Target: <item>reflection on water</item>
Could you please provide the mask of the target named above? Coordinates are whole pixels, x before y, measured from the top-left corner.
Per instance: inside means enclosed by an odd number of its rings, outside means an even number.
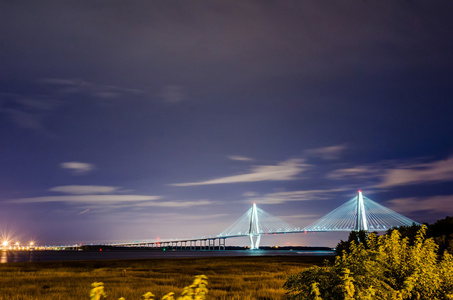
[[[39,257],[38,255],[38,259],[35,259],[33,254],[32,252],[34,251],[16,251],[18,250],[12,251],[6,251],[2,250],[0,256],[0,263],[4,263],[19,262],[39,261]]]

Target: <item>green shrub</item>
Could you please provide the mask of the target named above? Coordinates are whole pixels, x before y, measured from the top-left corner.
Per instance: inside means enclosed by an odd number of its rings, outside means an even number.
[[[318,300],[343,299],[347,300],[358,299],[401,299],[442,300],[453,299],[453,256],[446,252],[440,259],[437,253],[438,248],[433,239],[425,239],[426,227],[424,224],[418,232],[413,244],[411,245],[408,238],[402,238],[398,230],[394,230],[391,234],[378,237],[374,234],[369,234],[366,243],[367,247],[362,243],[351,242],[348,253],[344,250],[342,254],[336,257],[334,264],[327,264],[323,267],[312,267],[304,270],[298,274],[289,276],[284,286],[289,299],[314,299]]]

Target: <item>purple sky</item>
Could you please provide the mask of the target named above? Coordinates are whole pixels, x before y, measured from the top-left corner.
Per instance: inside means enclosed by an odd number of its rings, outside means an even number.
[[[371,199],[419,222],[431,222],[453,214],[453,74],[453,1],[361,1],[346,3],[331,1],[64,1],[0,1],[0,231],[24,242],[33,239],[40,243],[106,242],[216,235],[229,226],[256,202],[260,208],[296,226],[304,227],[347,201],[360,189]],[[264,237],[262,244],[334,245],[348,234],[327,234],[293,235],[276,239]]]

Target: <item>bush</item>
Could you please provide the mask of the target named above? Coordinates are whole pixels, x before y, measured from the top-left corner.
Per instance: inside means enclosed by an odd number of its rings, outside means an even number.
[[[432,224],[427,224],[426,236],[429,238],[434,238],[435,243],[438,245],[438,254],[442,255],[446,249],[453,256],[453,217],[447,216],[445,219],[441,219]],[[337,254],[342,254],[344,251],[349,252],[349,247],[352,241],[359,243],[365,242],[365,246],[367,249],[367,244],[366,242],[369,232],[362,230],[358,231],[351,231],[347,241],[340,241],[336,247]],[[413,225],[396,227],[388,230],[387,234],[391,234],[394,229],[398,230],[403,238],[407,237],[410,245],[414,245],[417,234],[421,227],[418,223]]]
[[[414,299],[429,300],[436,299],[440,300],[453,299],[453,257],[446,251],[440,259],[437,253],[438,248],[433,239],[425,239],[426,227],[424,224],[418,232],[412,245],[409,242],[409,238],[403,238],[397,229],[390,234],[378,237],[373,233],[368,235],[365,243],[350,242],[349,252],[343,251],[342,255],[337,256],[333,265],[327,264],[323,267],[311,267],[295,275],[289,276],[284,286],[289,299],[314,299],[318,300],[357,299],[386,299]]]

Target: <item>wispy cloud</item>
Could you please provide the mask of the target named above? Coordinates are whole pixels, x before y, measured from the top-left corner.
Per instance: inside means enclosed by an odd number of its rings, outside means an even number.
[[[339,180],[365,179],[377,182],[371,187],[381,189],[399,186],[407,186],[417,184],[424,184],[453,181],[453,156],[446,159],[433,161],[421,164],[420,160],[416,161],[385,161],[367,165],[362,165],[339,169],[332,171],[326,175],[327,178]]]
[[[278,216],[279,218],[283,219],[291,224],[295,224],[306,223],[313,221],[319,218],[320,217],[319,215],[311,214],[298,214],[298,215]]]
[[[69,185],[65,186],[60,186],[54,187],[49,189],[49,191],[65,193],[70,194],[107,194],[116,192],[119,188],[118,187],[108,186],[103,186],[83,185]]]
[[[61,168],[70,170],[74,175],[82,175],[87,173],[95,169],[95,167],[93,164],[80,162],[64,162],[60,164],[60,166]]]
[[[395,199],[388,201],[389,207],[394,210],[403,213],[409,213],[419,211],[429,211],[449,215],[453,214],[453,195],[440,195],[442,196],[422,197],[415,197],[401,198]]]
[[[41,112],[29,112],[18,109],[14,109],[8,108],[10,109],[2,109],[3,112],[9,115],[10,119],[18,126],[25,129],[30,129],[40,133],[44,135],[48,135],[50,134],[47,129],[43,126],[42,121],[44,117]]]
[[[327,178],[332,179],[347,179],[351,178],[362,179],[374,178],[380,175],[382,175],[382,170],[381,168],[377,168],[374,166],[355,166],[355,167],[339,169],[329,172],[326,176]]]
[[[124,214],[139,214],[139,212],[153,207],[168,208],[176,209],[179,208],[186,208],[190,207],[210,205],[219,203],[213,201],[204,199],[200,200],[165,200],[164,197],[158,196],[154,197],[160,197],[153,200],[125,201],[112,202],[106,203],[102,203],[102,206],[98,205],[101,203],[87,203],[83,205],[84,208],[88,208],[96,212],[96,213],[100,213],[99,208],[102,208],[102,213],[111,212],[115,211]]]
[[[249,173],[231,176],[224,177],[198,182],[183,183],[171,184],[174,186],[193,186],[202,185],[223,184],[232,183],[249,182],[272,181],[278,181],[293,180],[297,178],[296,176],[309,168],[309,165],[304,163],[304,160],[300,159],[291,159],[275,165],[266,165],[254,166]]]
[[[287,191],[283,192],[269,193],[261,195],[253,195],[252,197],[248,197],[244,202],[256,202],[260,204],[280,204],[288,202],[302,201],[321,200],[326,200],[331,198],[332,193],[342,192],[351,189],[347,188],[340,188],[336,189],[316,190]]]
[[[420,164],[420,163],[413,164],[386,170],[385,171],[382,177],[382,182],[376,187],[384,188],[396,186],[419,184],[420,183],[444,182],[453,181],[453,156],[443,160]]]
[[[133,218],[144,220],[148,225],[151,216],[154,221],[158,221],[159,224],[165,223],[174,224],[177,222],[181,224],[187,223],[193,223],[204,219],[209,220],[214,219],[216,220],[230,216],[226,214],[198,214],[195,210],[193,214],[188,214],[187,212],[174,210],[168,210],[171,212],[150,212],[145,210],[133,211],[118,211],[113,211],[108,213],[115,218],[129,220]]]
[[[38,81],[43,84],[52,85],[56,87],[56,93],[61,96],[71,94],[82,94],[90,96],[97,98],[105,99],[109,99],[118,98],[123,96],[138,95],[144,94],[144,90],[140,89],[123,87],[114,85],[107,85],[99,84],[87,81],[82,79],[76,78],[71,79],[65,78],[45,78]]]
[[[58,100],[51,99],[48,97],[40,95],[35,95],[32,97],[18,94],[0,93],[0,113],[7,115],[12,122],[18,126],[25,129],[29,129],[48,137],[55,137],[43,126],[43,120],[54,110],[61,104]]]
[[[247,197],[251,197],[258,196],[259,194],[259,193],[251,191],[246,191],[248,192],[245,192],[241,195]]]
[[[63,202],[71,204],[80,204],[85,209],[78,214],[86,213],[91,210],[95,210],[101,207],[105,210],[107,208],[116,210],[125,208],[134,209],[139,209],[149,207],[160,207],[183,208],[188,207],[209,205],[214,203],[213,201],[204,199],[200,200],[188,200],[186,201],[164,200],[164,196],[148,195],[118,194],[127,191],[113,186],[76,185],[70,185],[66,186],[59,186],[48,189],[49,191],[62,193],[67,195],[46,196],[12,199],[5,202],[18,204],[23,203],[35,203],[58,202]]]
[[[347,146],[344,144],[340,144],[342,145],[337,145],[325,147],[310,149],[306,150],[306,153],[313,156],[319,157],[326,160],[335,160],[339,158],[343,151],[347,149]]]
[[[33,203],[56,202],[78,203],[81,204],[107,204],[127,202],[148,201],[152,201],[162,199],[162,196],[138,195],[101,195],[95,194],[93,195],[72,195],[50,196],[33,197],[29,198],[23,198],[13,199],[6,201],[9,203]]]
[[[217,219],[230,216],[227,214],[208,214],[204,215],[194,214],[178,213],[172,212],[170,213],[159,213],[161,214],[155,216],[155,218],[157,218],[163,221],[174,222],[174,220],[190,221],[194,221],[204,219]]]
[[[173,85],[166,85],[168,86],[164,86],[159,96],[166,102],[169,103],[176,103],[180,102],[185,99],[184,98],[183,86]]]
[[[66,96],[77,95],[92,98],[106,100],[120,98],[143,95],[145,91],[141,89],[131,88],[112,85],[107,85],[97,84],[81,79],[51,78],[45,78],[36,81],[42,85],[50,86],[51,90],[45,93],[29,95],[25,94],[0,93],[0,113],[7,115],[12,122],[18,126],[25,129],[29,129],[51,138],[56,137],[43,124],[47,117],[53,114],[57,108],[64,106],[71,99]]]
[[[242,156],[229,156],[227,157],[231,160],[240,161],[253,161],[253,159],[248,157]]]
[[[195,201],[167,201],[151,202],[147,202],[137,203],[137,206],[142,207],[150,207],[148,206],[157,207],[164,207],[181,208],[197,206],[212,205],[214,202],[210,200],[197,200]]]

